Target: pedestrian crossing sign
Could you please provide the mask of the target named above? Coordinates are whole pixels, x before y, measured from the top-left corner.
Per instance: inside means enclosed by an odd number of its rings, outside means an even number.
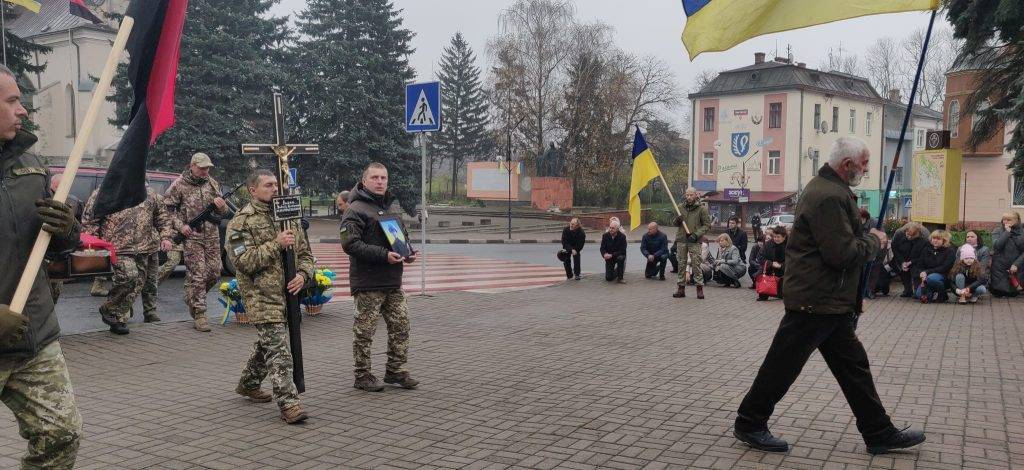
[[[407,132],[435,132],[441,130],[441,109],[440,82],[431,82],[408,84],[406,88],[406,101],[405,126]]]

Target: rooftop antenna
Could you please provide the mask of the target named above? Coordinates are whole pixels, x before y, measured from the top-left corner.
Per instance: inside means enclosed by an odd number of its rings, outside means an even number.
[[[790,63],[793,63],[794,56],[793,56],[791,44],[787,44],[787,57]]]

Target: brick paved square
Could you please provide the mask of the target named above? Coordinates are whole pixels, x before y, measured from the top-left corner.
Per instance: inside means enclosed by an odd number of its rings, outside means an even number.
[[[85,426],[78,468],[302,468],[565,468],[1007,468],[1024,468],[1024,303],[1003,299],[972,305],[925,305],[893,299],[872,301],[858,331],[869,352],[879,391],[895,422],[924,426],[929,439],[919,450],[876,458],[867,455],[841,392],[817,353],[777,410],[771,428],[794,446],[788,455],[769,455],[749,450],[731,437],[733,412],[749,386],[783,312],[781,302],[754,303],[750,290],[709,289],[709,300],[671,299],[671,282],[648,281],[631,274],[625,286],[607,284],[596,277],[546,288],[497,294],[443,293],[429,298],[409,297],[413,329],[409,367],[423,385],[415,391],[393,389],[373,395],[352,389],[351,301],[332,302],[321,316],[306,319],[303,326],[308,390],[301,398],[312,418],[303,426],[285,426],[273,404],[252,405],[232,393],[255,334],[251,327],[232,324],[201,335],[186,322],[139,326],[123,338],[100,332],[62,338]],[[14,468],[25,446],[6,407],[0,413],[0,468]],[[382,375],[386,337],[381,325],[374,346],[374,369]]]

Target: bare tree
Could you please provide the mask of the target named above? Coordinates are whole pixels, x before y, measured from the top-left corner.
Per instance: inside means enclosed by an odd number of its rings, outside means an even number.
[[[520,87],[524,98],[520,108],[527,119],[523,124],[529,137],[528,142],[534,154],[539,154],[544,149],[550,123],[557,108],[557,95],[561,85],[559,71],[571,52],[572,34],[576,29],[573,4],[566,0],[519,0],[502,12],[499,18],[500,35],[490,41],[489,50],[492,57],[499,59],[498,67],[508,64],[516,64],[521,80]],[[516,95],[507,90],[495,89],[495,96]]]
[[[834,48],[830,48],[826,57],[819,68],[826,71],[834,71],[855,76],[862,76],[861,65],[857,55],[843,49],[842,45],[840,44]]]
[[[941,109],[945,94],[946,82],[946,73],[952,65],[959,47],[957,41],[953,38],[951,30],[940,26],[934,30],[926,56],[917,94],[917,105],[923,106],[935,109]],[[919,29],[907,36],[900,44],[901,50],[904,74],[904,81],[908,88],[912,83],[926,34],[925,29]]]
[[[718,76],[720,72],[712,69],[702,69],[695,77],[692,85],[690,89],[690,93],[698,93],[713,81]]]
[[[892,90],[898,90],[902,92],[908,88],[910,80],[904,80],[906,69],[906,63],[900,52],[899,45],[892,37],[882,37],[870,46],[865,55],[865,66],[867,77],[876,90],[885,97]]]

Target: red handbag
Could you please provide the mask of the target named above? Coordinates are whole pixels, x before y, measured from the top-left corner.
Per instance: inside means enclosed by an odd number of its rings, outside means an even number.
[[[777,297],[779,296],[779,283],[780,279],[779,276],[763,274],[767,271],[767,264],[766,262],[762,270],[762,274],[758,276],[755,282],[755,286],[757,294],[762,295]]]
[[[1010,283],[1012,288],[1017,291],[1021,291],[1022,287],[1021,282],[1017,275],[1017,274],[1010,272],[1009,277]]]

